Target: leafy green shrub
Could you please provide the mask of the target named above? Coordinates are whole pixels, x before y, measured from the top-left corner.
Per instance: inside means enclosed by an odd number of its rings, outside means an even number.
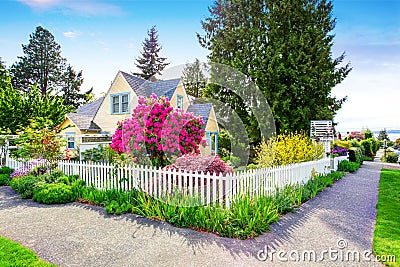
[[[350,146],[351,147],[361,147],[361,143],[355,139],[351,139],[349,140]]]
[[[391,152],[387,154],[385,160],[386,162],[391,163],[397,163],[398,161],[398,154]]]
[[[83,152],[82,153],[83,159],[84,161],[103,162],[111,163],[115,157],[117,157],[118,154],[108,145],[102,146],[104,145],[100,145],[96,148],[89,149]]]
[[[76,180],[72,182],[72,189],[74,196],[75,199],[82,199],[86,194],[87,193],[86,182],[82,180]]]
[[[116,201],[117,200],[112,200],[110,204],[108,204],[105,208],[107,213],[110,214],[115,214],[120,215],[118,214],[132,212],[132,208],[133,208],[132,204],[128,203],[129,202],[124,202],[121,204]]]
[[[252,164],[248,164],[246,168],[247,169],[255,169],[259,168],[259,166],[255,164],[251,163]]]
[[[9,185],[19,194],[22,199],[31,198],[33,197],[34,191],[41,187],[45,182],[42,176],[34,176],[30,175],[28,176],[24,176],[19,178],[15,178],[11,179]]]
[[[9,184],[10,176],[9,174],[0,174],[0,186],[7,185]]]
[[[13,172],[15,170],[6,166],[5,166],[1,168],[0,169],[0,174],[9,174]]]
[[[362,151],[360,147],[351,147],[348,152],[349,156],[349,161],[359,163],[357,164],[362,164],[363,160],[363,155]]]
[[[376,155],[376,154],[380,147],[380,142],[374,138],[372,138],[370,139],[372,144],[371,148],[374,155]]]
[[[52,170],[51,173],[47,173],[42,175],[42,176],[46,183],[56,183],[56,181],[62,177],[66,176],[65,175],[61,170],[55,169],[56,170]]]
[[[342,160],[338,165],[338,169],[339,171],[348,172],[353,172],[357,171],[360,166],[360,164],[358,163],[345,160]]]
[[[362,139],[361,144],[364,149],[364,155],[369,156],[367,157],[372,157],[374,153],[372,151],[372,143],[371,139],[366,139],[368,140],[363,140]]]
[[[33,196],[33,200],[44,204],[60,204],[65,203],[72,202],[75,200],[73,191],[72,190],[72,186],[64,184],[46,184],[34,192]]]
[[[363,156],[363,161],[374,161],[374,158],[373,157]]]
[[[233,166],[238,167],[239,167],[241,163],[241,159],[239,157],[233,156],[227,156],[220,159],[223,160],[223,161],[228,163],[229,161]]]

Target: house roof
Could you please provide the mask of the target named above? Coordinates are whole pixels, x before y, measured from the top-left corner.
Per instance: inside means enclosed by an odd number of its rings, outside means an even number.
[[[69,113],[65,116],[72,121],[71,122],[75,124],[77,128],[81,130],[100,131],[101,129],[98,125],[93,122],[94,117],[104,99],[104,97],[102,97],[97,100],[91,103],[89,103],[78,108],[76,112],[74,113]]]
[[[212,104],[211,103],[207,103],[205,104],[193,104],[188,107],[187,112],[188,113],[192,113],[197,117],[201,117],[206,127],[210,113],[212,106]]]
[[[95,115],[104,99],[104,97],[102,97],[97,100],[93,102],[83,105],[77,109],[76,113],[84,115],[94,116]]]
[[[154,92],[158,97],[165,96],[171,99],[181,79],[180,78],[161,81],[150,82],[143,79],[127,73],[122,71],[121,73],[133,91],[139,96],[150,97]]]
[[[100,131],[101,129],[98,125],[93,122],[93,116],[88,115],[84,115],[76,113],[70,113],[65,116],[70,119],[72,123],[74,123],[77,128],[81,130],[87,130],[96,131]]]
[[[146,81],[145,79],[132,75],[122,71],[120,71],[123,76],[128,83],[131,88],[136,92],[137,89],[141,87]]]

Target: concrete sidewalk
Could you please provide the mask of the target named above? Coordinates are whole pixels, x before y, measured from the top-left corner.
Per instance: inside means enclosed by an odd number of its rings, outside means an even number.
[[[0,187],[0,234],[34,250],[42,259],[60,266],[219,266],[223,265],[238,266],[381,266],[380,262],[367,262],[372,245],[373,232],[376,215],[376,205],[381,164],[377,163],[366,163],[354,174],[350,174],[311,200],[304,204],[295,212],[283,216],[279,222],[271,226],[271,231],[251,240],[241,240],[221,238],[212,234],[198,232],[188,229],[179,229],[162,222],[152,220],[131,214],[118,216],[107,215],[103,208],[83,205],[76,203],[49,206],[36,203],[29,200],[21,200],[10,187]],[[296,257],[306,256],[306,261],[294,261]],[[315,252],[315,259],[309,260],[307,256]],[[360,260],[353,260],[353,255],[360,255]],[[281,251],[279,256],[277,252],[272,253],[273,249]]]

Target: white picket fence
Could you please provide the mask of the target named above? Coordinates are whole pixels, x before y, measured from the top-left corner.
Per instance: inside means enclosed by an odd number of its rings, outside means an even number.
[[[68,161],[59,161],[58,168],[68,175],[79,175],[80,179],[84,180],[88,186],[93,186],[98,189],[118,189],[126,191],[137,189],[142,190],[154,197],[159,198],[163,198],[168,195],[170,196],[178,193],[196,198],[201,204],[206,204],[218,202],[229,207],[236,196],[247,192],[250,196],[271,195],[275,193],[277,189],[281,189],[290,184],[302,184],[307,182],[312,176],[312,174],[327,174],[332,170],[332,166],[336,170],[338,163],[342,160],[347,159],[347,157],[337,157],[333,162],[328,158],[320,160],[276,167],[243,171],[236,172],[225,176],[206,173],[194,173],[178,170],[168,170],[145,166],[128,166],[117,168],[112,165],[105,163],[96,163]],[[10,158],[7,162],[7,166],[14,168],[18,168],[23,167],[23,163],[14,160]]]

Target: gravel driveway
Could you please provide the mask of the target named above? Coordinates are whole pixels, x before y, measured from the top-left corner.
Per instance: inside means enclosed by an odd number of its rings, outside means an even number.
[[[221,238],[212,234],[198,232],[188,229],[175,228],[166,223],[151,220],[131,214],[116,216],[107,215],[103,208],[88,206],[77,203],[47,206],[27,200],[21,200],[10,187],[0,187],[0,234],[32,249],[44,260],[62,266],[222,266],[382,266],[376,262],[369,262],[364,258],[369,258],[369,252],[372,248],[372,241],[376,212],[377,193],[381,166],[379,163],[366,163],[357,173],[348,175],[310,201],[304,204],[295,212],[283,216],[279,222],[271,226],[271,231],[252,240],[241,240]],[[302,261],[305,256],[306,262]]]

